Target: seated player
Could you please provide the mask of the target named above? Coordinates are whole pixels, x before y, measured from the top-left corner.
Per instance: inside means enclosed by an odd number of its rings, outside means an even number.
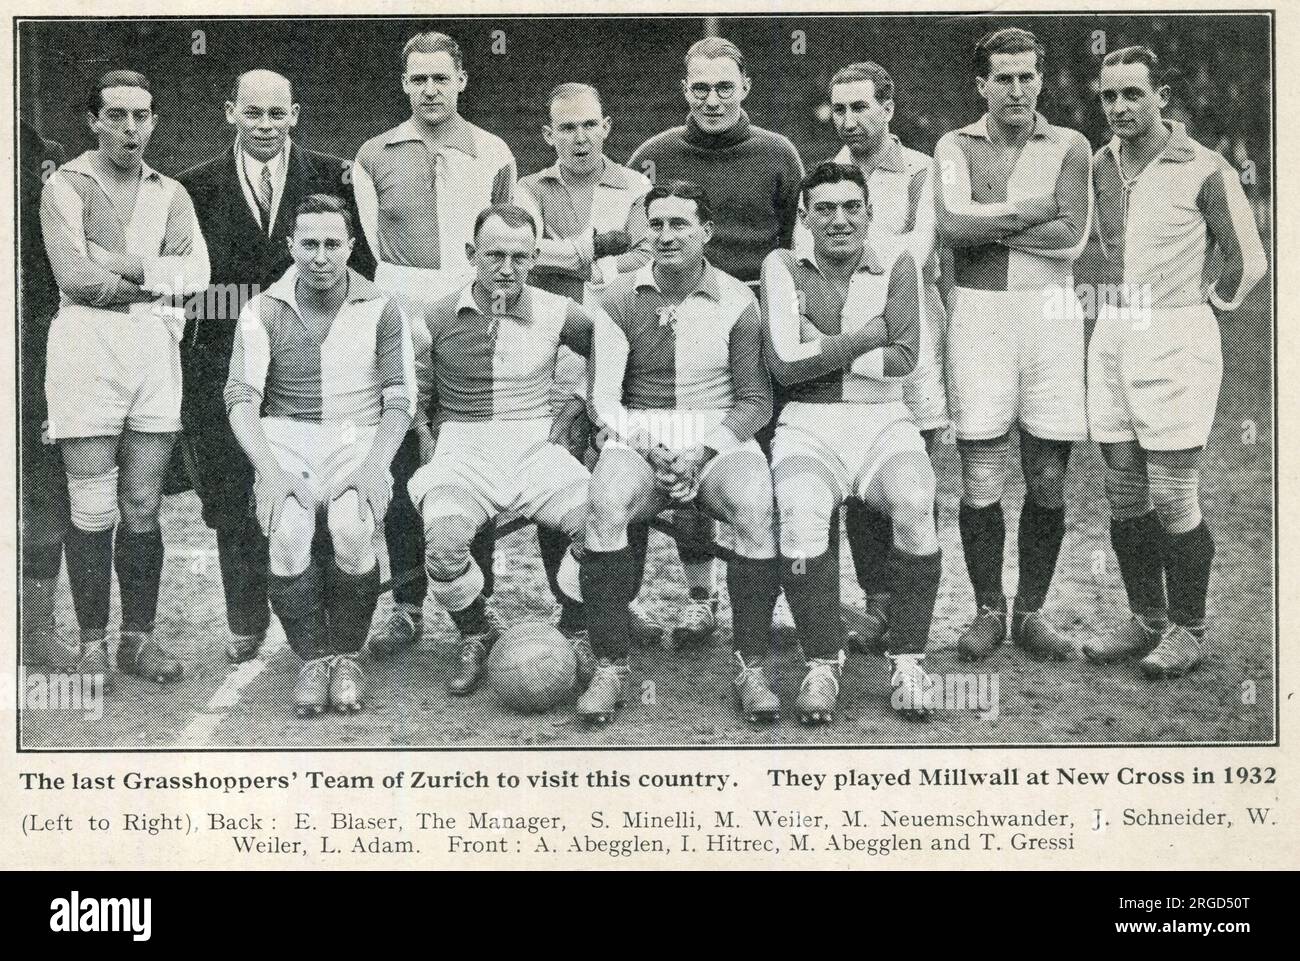
[[[50,174],[41,199],[42,229],[52,272],[60,290],[60,305],[49,331],[45,387],[50,438],[59,443],[68,480],[71,525],[65,540],[69,579],[81,634],[79,673],[108,675],[107,628],[114,568],[121,596],[122,626],[116,659],[119,670],[157,681],[174,681],[183,675],[182,664],[153,635],[164,555],[159,516],[164,478],[180,423],[181,377],[178,345],[185,317],[179,298],[207,288],[210,270],[207,250],[188,194],[180,184],[150,168],[141,158],[157,122],[147,78],[130,70],[104,73],[90,93],[87,118],[99,144]]]
[[[316,716],[331,707],[341,713],[360,711],[365,694],[365,677],[356,657],[366,640],[379,593],[379,575],[373,535],[388,509],[392,488],[389,466],[410,424],[415,406],[415,382],[410,335],[401,311],[379,289],[346,265],[356,239],[352,213],[341,199],[321,194],[308,196],[296,208],[289,242],[294,264],[279,281],[247,303],[239,320],[225,395],[232,431],[256,471],[255,497],[258,520],[269,539],[269,599],[291,647],[304,662],[292,696],[299,716]],[[326,573],[311,548],[320,512],[325,512],[334,551],[334,566]]]
[[[571,539],[582,530],[588,495],[589,471],[566,449],[550,441],[552,422],[550,398],[561,345],[587,357],[591,349],[591,316],[575,301],[524,284],[537,255],[538,227],[531,214],[514,205],[496,204],[479,213],[467,251],[477,278],[432,305],[429,313],[431,342],[427,384],[421,384],[421,395],[436,398],[428,413],[438,432],[431,459],[413,474],[407,489],[423,519],[426,569],[431,592],[450,615],[461,635],[460,665],[447,684],[450,694],[467,695],[478,687],[484,660],[500,632],[483,594],[484,573],[469,552],[472,539],[487,524],[505,515],[522,516]],[[591,669],[590,649],[584,635],[571,636],[583,678]],[[565,608],[578,604],[575,599],[559,597]]]
[[[865,179],[858,167],[828,162],[818,166],[803,180],[803,222],[812,236],[812,249],[771,252],[764,263],[761,286],[768,362],[777,381],[787,388],[789,399],[778,419],[772,446],[772,466],[779,519],[782,583],[809,662],[796,705],[804,724],[833,720],[844,656],[839,604],[839,560],[829,548],[831,527],[844,500],[855,497],[892,521],[893,543],[887,570],[888,655],[893,665],[894,706],[908,717],[925,717],[923,660],[940,579],[941,559],[934,518],[935,477],[921,435],[903,399],[903,384],[923,352],[919,269],[911,253],[897,244],[883,262],[866,240],[871,211]]]
[[[753,434],[771,419],[772,385],[763,361],[759,311],[748,286],[708,264],[703,250],[711,235],[712,214],[702,189],[691,183],[654,186],[645,199],[653,263],[616,280],[601,293],[606,316],[598,315],[593,357],[592,421],[606,438],[593,474],[581,582],[593,649],[601,660],[593,681],[577,702],[578,716],[604,722],[624,703],[630,628],[629,605],[636,591],[635,561],[628,543],[628,525],[647,521],[669,506],[694,504],[700,511],[734,526],[737,556],[728,567],[735,649],[742,667],[734,685],[743,716],[759,721],[779,717],[779,700],[767,684],[760,662],[770,644],[770,624],[779,586],[776,568],[771,475]]]

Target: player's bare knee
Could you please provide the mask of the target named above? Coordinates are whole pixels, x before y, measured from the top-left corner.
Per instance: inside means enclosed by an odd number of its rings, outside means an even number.
[[[834,517],[838,499],[837,495],[815,471],[779,470],[774,478],[779,526],[779,542],[781,554],[787,558],[820,556],[828,549],[830,523]]]
[[[272,573],[282,577],[296,576],[306,570],[310,562],[312,543],[315,531],[315,514],[305,509],[293,498],[287,498],[283,507],[275,529],[271,531],[268,541],[269,567]]]
[[[613,551],[622,549],[627,544],[627,529],[631,514],[631,498],[628,492],[620,486],[610,485],[597,485],[593,480],[585,522],[586,547],[598,551]]]
[[[443,581],[452,580],[463,573],[470,559],[470,545],[476,532],[473,524],[466,518],[457,516],[427,518],[425,525],[426,557],[426,570],[430,578]]]
[[[1040,507],[1055,510],[1064,506],[1064,485],[1066,469],[1066,460],[1054,456],[1041,458],[1037,463],[1026,469],[1026,481],[1027,495]]]
[[[365,519],[360,516],[357,494],[352,490],[330,504],[327,514],[328,525],[337,565],[347,573],[360,574],[367,572],[376,562],[373,539],[375,527],[369,508],[365,509]]]
[[[731,505],[730,521],[736,536],[736,550],[743,556],[754,558],[764,558],[773,556],[775,549],[775,510],[769,487],[767,498],[761,496],[737,499]]]
[[[161,484],[137,484],[124,485],[119,491],[119,505],[122,524],[128,530],[134,533],[145,533],[158,529],[162,495]]]

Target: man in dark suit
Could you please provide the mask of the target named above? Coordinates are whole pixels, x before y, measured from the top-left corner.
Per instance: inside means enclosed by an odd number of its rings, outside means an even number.
[[[182,411],[185,451],[196,492],[202,501],[204,521],[215,530],[230,633],[226,652],[231,663],[240,663],[257,655],[269,624],[266,540],[250,508],[255,473],[231,433],[223,399],[236,323],[242,305],[281,276],[292,263],[287,240],[295,207],[308,194],[334,194],[353,204],[349,161],[306,149],[289,138],[300,114],[289,79],[270,71],[254,69],[238,77],[224,110],[237,135],[232,148],[178,176],[190,195],[210,253],[212,287],[189,305],[182,355],[184,382]],[[374,260],[360,237],[350,265],[368,278],[373,276]]]
[[[39,209],[44,182],[66,159],[61,145],[45,139],[23,119],[19,128],[20,168],[19,178],[21,369],[22,580],[22,629],[25,663],[31,666],[61,666],[64,670],[77,662],[77,650],[59,642],[54,620],[55,592],[63,556],[63,542],[69,521],[67,478],[58,446],[45,440],[46,398],[44,387],[47,343],[51,321],[59,307],[59,293],[46,252]]]

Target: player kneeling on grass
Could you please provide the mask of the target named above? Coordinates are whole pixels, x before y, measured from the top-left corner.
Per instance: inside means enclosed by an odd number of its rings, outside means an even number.
[[[833,720],[844,656],[840,611],[838,558],[829,550],[829,528],[846,498],[857,498],[892,521],[893,539],[886,585],[889,656],[893,664],[894,705],[907,716],[925,716],[923,659],[940,580],[941,560],[934,519],[935,478],[923,440],[903,399],[903,384],[923,355],[920,272],[910,252],[900,248],[882,262],[867,241],[870,207],[865,179],[857,167],[829,162],[816,167],[803,182],[804,222],[812,236],[812,249],[776,250],[764,262],[761,285],[768,361],[776,380],[788,389],[788,401],[779,417],[772,446],[772,466],[779,514],[782,581],[809,665],[797,701],[802,722],[817,723]]]
[[[429,316],[431,342],[429,363],[420,366],[433,380],[421,386],[421,395],[435,398],[428,415],[438,430],[430,460],[414,473],[407,488],[423,519],[429,589],[447,611],[461,634],[460,663],[447,685],[450,694],[469,695],[479,684],[485,658],[501,632],[483,594],[484,574],[469,552],[472,540],[483,526],[504,516],[521,516],[571,539],[582,530],[588,495],[589,472],[567,449],[552,442],[551,392],[561,345],[584,357],[590,353],[592,321],[582,306],[564,297],[524,285],[538,254],[538,226],[530,213],[514,205],[496,204],[479,213],[467,251],[477,279],[431,305]],[[593,662],[584,632],[571,637],[582,680],[589,677]],[[582,618],[574,598],[560,596],[566,624]]]
[[[225,394],[232,430],[256,472],[255,496],[258,520],[269,538],[270,601],[292,649],[305,661],[293,693],[299,716],[316,715],[331,707],[342,713],[360,710],[366,683],[356,656],[366,640],[379,592],[379,575],[373,537],[389,506],[392,484],[388,467],[410,424],[415,406],[415,377],[410,337],[401,311],[371,283],[346,266],[356,237],[351,211],[336,196],[312,195],[297,206],[289,244],[295,263],[271,288],[250,300],[240,315]],[[312,552],[312,542],[320,511],[325,512],[335,554],[334,568],[324,572]]]
[[[1114,138],[1095,155],[1093,180],[1106,282],[1102,289],[1120,293],[1119,303],[1103,303],[1089,347],[1087,408],[1091,431],[1106,461],[1105,490],[1111,506],[1111,535],[1133,616],[1110,636],[1085,642],[1084,655],[1098,663],[1142,656],[1141,669],[1151,678],[1182,675],[1196,668],[1205,657],[1205,610],[1215,545],[1198,504],[1200,454],[1211,432],[1222,373],[1221,338],[1214,310],[1233,311],[1266,271],[1265,252],[1238,175],[1223,156],[1191,140],[1182,124],[1161,118],[1171,91],[1160,80],[1156,55],[1146,47],[1128,47],[1108,54],[1100,72],[1098,89]],[[1212,247],[1218,247],[1223,265],[1212,284],[1206,267]]]
[[[775,720],[781,708],[759,665],[769,646],[771,620],[779,586],[776,567],[771,474],[753,434],[771,419],[773,390],[762,356],[761,324],[756,301],[746,285],[712,266],[703,256],[712,228],[709,204],[699,186],[681,182],[652,188],[645,200],[654,263],[615,280],[601,293],[605,316],[598,315],[593,356],[592,417],[605,439],[593,476],[581,581],[593,648],[601,660],[597,674],[576,705],[579,716],[606,721],[624,701],[631,618],[628,607],[636,592],[636,567],[628,541],[628,525],[648,522],[668,506],[692,506],[734,527],[736,558],[728,564],[734,643],[742,667],[734,685],[742,715],[755,720]]]

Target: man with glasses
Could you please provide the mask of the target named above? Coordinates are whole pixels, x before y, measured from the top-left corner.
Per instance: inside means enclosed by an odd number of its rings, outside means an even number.
[[[743,54],[734,44],[716,36],[696,42],[685,56],[686,76],[681,85],[690,110],[686,123],[656,135],[635,151],[628,165],[656,183],[682,181],[698,184],[713,203],[713,233],[707,249],[710,264],[756,289],[764,259],[772,250],[790,247],[798,218],[799,192],[805,170],[796,149],[786,137],[751,124],[742,106],[752,87]],[[679,543],[691,601],[673,635],[679,645],[705,642],[716,627],[716,578],[710,556]],[[700,515],[682,511],[675,518],[677,526],[696,539],[711,539],[712,522]],[[633,526],[633,541],[646,537],[645,527]]]

